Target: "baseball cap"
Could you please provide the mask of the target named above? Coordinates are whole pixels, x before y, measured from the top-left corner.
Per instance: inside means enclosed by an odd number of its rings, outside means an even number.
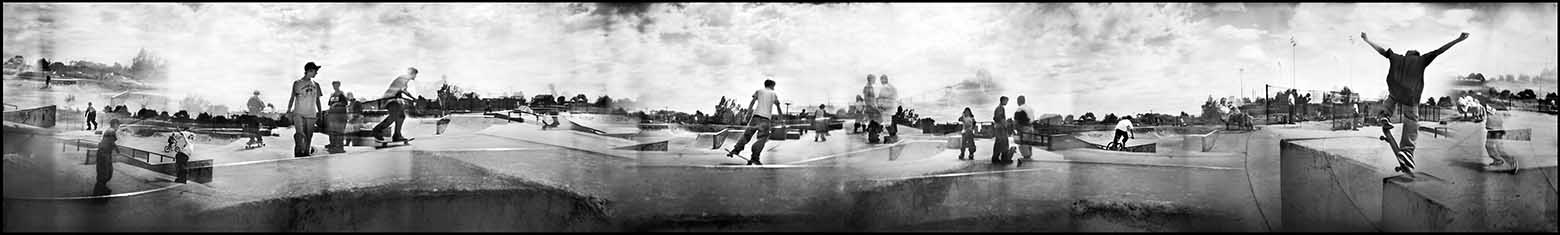
[[[317,65],[313,62],[309,62],[305,64],[304,69],[307,70],[313,70],[321,68],[322,66]]]

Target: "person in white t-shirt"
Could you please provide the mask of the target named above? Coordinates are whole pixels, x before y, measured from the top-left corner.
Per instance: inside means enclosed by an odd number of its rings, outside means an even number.
[[[176,177],[175,182],[180,183],[186,183],[188,172],[187,168],[190,156],[193,152],[193,142],[196,135],[190,131],[190,126],[180,127],[179,131],[171,133],[169,137],[169,145],[165,147],[165,152],[173,152],[175,156]]]
[[[772,80],[765,80],[763,89],[756,90],[748,106],[753,115],[749,119],[747,127],[742,136],[732,150],[728,153],[728,157],[739,154],[746,144],[752,139],[754,135],[758,135],[759,138],[752,148],[752,156],[747,163],[747,165],[761,165],[760,156],[764,145],[770,136],[772,111],[780,108],[777,95],[774,90],[776,83]]]
[[[1118,122],[1115,127],[1115,134],[1113,138],[1112,143],[1120,143],[1124,146],[1127,140],[1136,137],[1130,130],[1136,126],[1131,122],[1132,116],[1126,116],[1121,118]]]
[[[394,124],[394,131],[391,138],[391,142],[402,141],[408,140],[402,134],[402,126],[404,125],[406,101],[413,100],[414,96],[410,92],[408,88],[410,82],[416,79],[419,70],[415,68],[407,68],[407,74],[396,77],[387,89],[383,96],[383,99],[390,99],[385,102],[385,107],[388,111],[388,116],[375,126],[372,130],[375,140],[384,141],[383,131]]]
[[[287,111],[295,131],[294,136],[295,144],[294,157],[305,157],[312,154],[311,142],[319,112],[322,110],[320,99],[323,95],[320,85],[311,79],[317,75],[317,70],[322,67],[312,62],[308,62],[304,67],[304,76],[292,83],[291,93],[288,103]]]

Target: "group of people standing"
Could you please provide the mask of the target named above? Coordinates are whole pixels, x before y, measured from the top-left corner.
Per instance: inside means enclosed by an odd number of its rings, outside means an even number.
[[[994,164],[1007,164],[1013,161],[1012,156],[1015,151],[1020,153],[1026,160],[1033,156],[1032,144],[1037,140],[1029,140],[1034,135],[1021,135],[1017,148],[1010,146],[1011,135],[1025,133],[1034,133],[1033,120],[1033,110],[1026,103],[1025,96],[1017,96],[1017,106],[1010,119],[1006,107],[1009,100],[1008,96],[1000,96],[998,105],[994,110],[990,132],[994,140],[991,158]],[[979,129],[978,123],[971,109],[967,106],[959,118],[962,129],[959,160],[973,160],[977,149],[974,141],[976,133]]]
[[[329,98],[329,109],[323,112],[320,99],[323,95],[318,83],[313,80],[321,67],[313,62],[307,62],[304,67],[304,75],[292,83],[288,104],[285,114],[294,124],[295,157],[306,157],[312,155],[312,136],[317,126],[323,126],[330,137],[330,143],[326,146],[327,152],[334,153],[344,152],[346,130],[344,124],[348,105],[353,100],[340,90],[340,81],[332,81],[334,91]],[[393,124],[394,130],[390,142],[407,140],[401,133],[404,122],[406,102],[414,99],[407,88],[410,82],[415,79],[419,71],[415,68],[408,68],[406,74],[398,76],[391,82],[382,99],[386,102],[384,106],[388,111],[388,116],[373,128],[372,133],[376,140],[384,141],[383,131]],[[332,121],[326,118],[338,119]]]

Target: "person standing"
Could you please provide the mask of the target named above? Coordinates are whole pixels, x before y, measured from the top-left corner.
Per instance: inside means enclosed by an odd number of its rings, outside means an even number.
[[[1032,122],[1033,111],[1026,104],[1026,100],[1024,96],[1020,95],[1016,99],[1017,106],[1013,117],[1019,134],[1018,149],[1024,159],[1030,159],[1033,154],[1032,144],[1037,140],[1031,140],[1035,135],[1035,131]]]
[[[977,147],[974,142],[977,127],[975,118],[972,111],[968,106],[963,111],[963,113],[959,119],[962,129],[959,160],[966,160],[965,153],[967,151],[969,155],[968,159],[973,161]]]
[[[329,98],[329,109],[326,113],[327,124],[326,131],[329,136],[330,143],[326,146],[329,153],[340,153],[344,152],[346,124],[347,106],[351,99],[341,91],[341,81],[332,81],[333,92]]]
[[[1402,118],[1403,126],[1399,146],[1404,155],[1412,162],[1415,149],[1418,129],[1418,100],[1423,92],[1424,80],[1424,71],[1431,62],[1451,47],[1469,37],[1469,33],[1461,33],[1458,38],[1437,49],[1423,55],[1416,50],[1409,50],[1404,54],[1396,54],[1389,49],[1385,49],[1369,40],[1366,34],[1362,32],[1360,35],[1362,39],[1377,52],[1389,60],[1389,69],[1386,80],[1388,87],[1390,104],[1387,108],[1388,112],[1397,112]]]
[[[1487,155],[1494,160],[1486,166],[1486,169],[1492,170],[1505,169],[1513,169],[1517,167],[1517,163],[1514,158],[1508,155],[1501,149],[1503,145],[1501,139],[1503,139],[1506,133],[1504,126],[1504,119],[1507,114],[1498,112],[1491,106],[1482,107],[1485,125],[1486,133],[1485,147]],[[1488,105],[1494,105],[1492,102]]]
[[[294,153],[295,157],[305,157],[312,154],[311,142],[319,112],[321,110],[320,99],[322,92],[317,82],[312,80],[320,67],[313,62],[308,62],[304,67],[304,76],[293,82],[287,110],[295,130],[294,137],[295,144]]]
[[[96,120],[97,113],[91,102],[89,102],[85,111],[86,127],[87,130],[93,130],[98,128],[98,124]]]
[[[822,142],[827,141],[828,132],[829,130],[828,123],[825,118],[827,114],[824,104],[820,104],[819,108],[814,117],[815,120],[813,122],[815,132],[815,142]]]
[[[176,177],[175,182],[180,183],[186,183],[188,172],[188,164],[190,156],[193,152],[194,133],[190,132],[190,126],[183,126],[176,132],[170,133],[170,142],[164,151],[174,152],[175,158]]]
[[[96,182],[99,188],[106,188],[106,184],[112,178],[113,174],[114,153],[117,149],[117,134],[120,124],[118,119],[112,119],[109,121],[110,129],[105,130],[98,145],[95,158],[96,164]]]
[[[260,123],[260,119],[266,106],[266,103],[260,99],[260,93],[258,90],[253,92],[253,96],[248,100],[247,105],[249,115],[253,116],[250,122],[245,124],[250,126],[248,130],[251,133],[249,141],[246,145],[259,146],[263,145],[263,141],[262,136],[265,134],[261,132],[262,127]]]
[[[780,104],[774,88],[777,83],[772,80],[765,80],[763,84],[765,88],[756,90],[748,106],[753,115],[749,118],[748,125],[742,136],[728,155],[728,157],[739,154],[746,144],[756,135],[761,136],[754,144],[752,148],[752,156],[749,160],[747,165],[762,165],[760,158],[764,145],[768,141],[772,128],[770,123],[773,110],[780,109]]]
[[[1012,131],[1009,127],[1009,122],[1006,113],[1005,106],[1010,98],[1002,95],[999,99],[999,104],[995,109],[993,114],[992,133],[994,141],[992,158],[993,164],[1001,164],[1005,162],[1004,157],[1010,155],[1007,152],[1009,148],[1009,137]]]
[[[389,111],[387,117],[374,127],[372,131],[376,140],[384,141],[383,131],[394,123],[394,130],[391,141],[404,141],[407,139],[401,133],[405,117],[405,109],[406,101],[412,100],[414,96],[410,94],[408,89],[409,83],[417,78],[418,70],[415,68],[408,68],[406,74],[396,77],[389,86],[384,94],[383,99],[388,99],[385,103],[385,108]]]

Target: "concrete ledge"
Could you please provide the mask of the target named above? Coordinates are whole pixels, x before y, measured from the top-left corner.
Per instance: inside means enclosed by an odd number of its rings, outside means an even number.
[[[1448,207],[1451,203],[1448,198],[1443,197],[1443,193],[1425,193],[1429,191],[1447,191],[1446,182],[1426,179],[1416,180],[1403,175],[1382,179],[1382,213],[1383,219],[1382,223],[1383,231],[1400,232],[1423,232],[1448,231],[1455,227],[1459,227],[1458,231],[1467,231],[1468,220],[1454,220],[1453,217],[1468,217],[1468,215],[1456,216],[1459,210]]]
[[[1345,157],[1349,154],[1363,155],[1346,151],[1323,150],[1321,146],[1332,146],[1319,142],[1327,140],[1283,140],[1280,145],[1281,171],[1280,175],[1282,224],[1280,231],[1329,232],[1360,231],[1378,231],[1374,224],[1380,220],[1381,180],[1391,172],[1382,172],[1372,164]],[[1343,140],[1355,143],[1369,143],[1363,138],[1350,138]],[[1351,145],[1360,148],[1364,145]]]

